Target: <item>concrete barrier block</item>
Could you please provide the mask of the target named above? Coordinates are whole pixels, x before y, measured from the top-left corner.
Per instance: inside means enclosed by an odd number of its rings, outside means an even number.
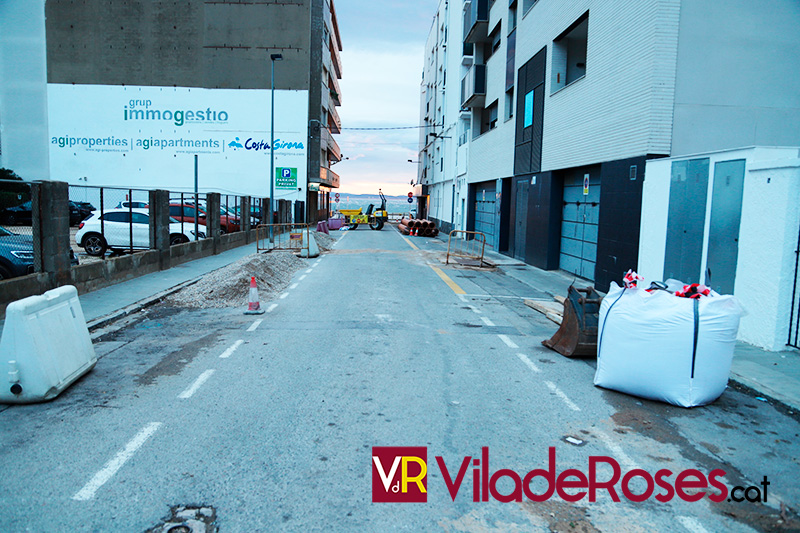
[[[308,240],[309,245],[307,249],[303,248],[300,253],[300,257],[305,258],[312,258],[316,257],[320,255],[320,251],[315,239],[314,235],[310,233],[310,231],[306,230],[306,237]]]
[[[0,346],[0,403],[31,403],[53,399],[81,376],[93,368],[97,360],[75,286],[68,285],[47,292],[39,296],[33,296],[8,304]]]

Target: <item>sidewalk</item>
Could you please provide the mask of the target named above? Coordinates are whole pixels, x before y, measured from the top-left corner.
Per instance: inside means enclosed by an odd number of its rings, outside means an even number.
[[[760,396],[773,399],[800,412],[800,352],[788,349],[780,352],[769,352],[742,342],[737,342],[731,370],[731,380],[756,391]],[[566,296],[568,287],[576,279],[573,275],[560,271],[544,271],[504,255],[491,251],[486,253],[486,257],[500,268],[507,275],[513,277],[530,286],[553,295]],[[577,279],[576,285],[580,286],[591,285],[588,281]]]

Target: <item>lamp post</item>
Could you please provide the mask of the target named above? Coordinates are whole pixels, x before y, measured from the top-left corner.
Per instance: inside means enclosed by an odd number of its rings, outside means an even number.
[[[273,217],[274,181],[275,177],[274,168],[274,129],[275,117],[274,119],[275,109],[274,84],[275,62],[282,60],[282,54],[270,54],[271,66],[271,107],[270,148],[270,189],[268,222],[270,225],[269,237],[270,243],[274,243],[273,224]]]

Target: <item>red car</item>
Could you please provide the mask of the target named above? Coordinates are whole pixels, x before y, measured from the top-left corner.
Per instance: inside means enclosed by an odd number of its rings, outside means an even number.
[[[194,223],[196,216],[199,224],[207,226],[206,220],[207,216],[206,211],[192,204],[182,203],[170,203],[169,207],[170,217],[185,223]],[[227,214],[220,217],[220,225],[221,233],[232,233],[240,230],[240,220]]]

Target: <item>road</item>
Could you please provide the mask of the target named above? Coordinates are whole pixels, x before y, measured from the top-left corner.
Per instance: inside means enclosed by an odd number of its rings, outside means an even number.
[[[800,502],[800,426],[797,415],[731,388],[711,406],[686,410],[593,387],[594,360],[569,360],[541,346],[557,326],[524,304],[522,298],[549,298],[545,287],[527,284],[523,266],[507,265],[488,271],[443,265],[443,243],[433,239],[405,238],[389,226],[380,233],[364,229],[344,233],[333,251],[309,262],[281,297],[261,305],[271,311],[261,316],[244,316],[241,309],[184,310],[161,305],[142,311],[130,325],[98,340],[94,347],[101,358],[95,369],[52,403],[0,408],[0,525],[1,531],[143,531],[160,526],[173,513],[183,512],[224,531],[685,531],[692,532],[797,530],[794,513]],[[555,447],[557,473],[572,467],[587,474],[590,456],[607,456],[618,462],[623,473],[641,467],[645,472],[723,469],[725,486],[759,487],[766,475],[770,483],[767,503],[696,501],[615,501],[601,489],[596,501],[568,502],[556,495],[544,502],[501,502],[493,497],[473,503],[473,478],[483,467],[470,467],[453,502],[435,456],[440,456],[454,479],[466,456],[485,462],[484,447],[489,455],[488,472],[511,468],[521,476],[535,468],[547,468],[549,448]],[[373,446],[425,446],[427,453],[427,503],[373,503]],[[500,495],[514,491],[513,477],[505,476],[496,484]],[[608,463],[600,465],[597,479],[608,480],[612,473]],[[648,487],[640,476],[629,484],[634,494]],[[540,477],[531,486],[539,495],[547,488]]]

